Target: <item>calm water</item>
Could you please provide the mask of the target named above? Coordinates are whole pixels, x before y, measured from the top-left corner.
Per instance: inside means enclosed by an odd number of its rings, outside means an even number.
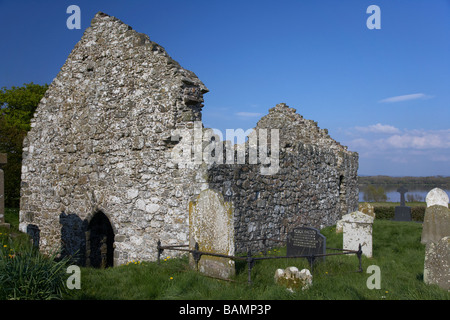
[[[406,202],[408,199],[408,194],[414,195],[414,198],[420,201],[425,201],[426,196],[430,190],[435,187],[419,187],[405,186],[409,191],[405,195]],[[385,189],[387,197],[387,202],[400,202],[400,193],[397,192],[398,186],[383,185],[382,187]],[[359,201],[362,202],[364,201],[364,193],[360,187],[359,197]],[[443,189],[447,194],[450,198],[450,189]],[[375,186],[379,187],[376,184]]]

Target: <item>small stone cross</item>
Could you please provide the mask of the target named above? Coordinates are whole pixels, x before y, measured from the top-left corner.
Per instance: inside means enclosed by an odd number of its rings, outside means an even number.
[[[405,206],[405,193],[409,191],[403,186],[402,186],[396,190],[398,191],[397,192],[401,193],[400,194],[400,206]]]
[[[2,169],[0,169],[0,226],[5,227],[9,227],[9,224],[6,224],[4,218],[4,197],[5,199],[4,192],[4,173]],[[3,165],[7,163],[7,154],[5,153],[0,153],[0,165]]]

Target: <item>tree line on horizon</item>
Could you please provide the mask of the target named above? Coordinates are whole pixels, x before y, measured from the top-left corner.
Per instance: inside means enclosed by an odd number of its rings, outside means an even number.
[[[396,177],[381,175],[375,176],[358,176],[358,182],[359,186],[380,185],[411,185],[428,186],[439,187],[447,189],[450,189],[450,176],[442,176],[440,175],[436,176],[418,177],[408,176],[400,177]]]

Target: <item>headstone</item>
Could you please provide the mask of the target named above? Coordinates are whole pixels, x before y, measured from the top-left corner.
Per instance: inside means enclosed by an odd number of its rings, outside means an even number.
[[[2,169],[0,167],[0,227],[4,227],[9,228],[9,224],[5,223],[4,216],[5,210],[4,201],[5,197],[4,188],[4,173]],[[3,165],[7,163],[7,154],[3,153],[0,153],[0,165]]]
[[[425,211],[424,219],[422,229],[421,243],[426,244],[430,242],[438,242],[442,238],[450,235],[450,210],[448,207],[448,197],[446,193],[440,189],[436,188],[431,190],[427,196],[427,207]]]
[[[412,221],[411,214],[411,207],[405,205],[405,193],[409,191],[403,186],[397,189],[398,190],[396,191],[400,193],[400,206],[396,206],[395,208],[395,212],[394,221]]]
[[[321,234],[319,230],[309,227],[298,227],[289,232],[287,236],[287,256],[305,255],[309,255],[326,254],[326,237]],[[323,261],[326,257],[321,257]]]
[[[427,207],[433,206],[434,205],[446,206],[448,209],[449,197],[445,191],[439,188],[434,188],[427,194],[426,199]]]
[[[375,214],[374,206],[366,202],[364,203],[360,203],[358,207],[358,211],[363,213],[375,219],[376,215]],[[343,222],[342,220],[338,220],[336,224],[336,234],[344,232],[343,231]]]
[[[199,195],[196,201],[190,202],[189,207],[189,246],[192,251],[198,242],[198,250],[204,252],[233,256],[235,248],[234,235],[233,207],[231,202],[225,202],[222,194],[216,191],[209,189],[205,189]],[[198,270],[203,273],[209,276],[227,279],[235,274],[235,265],[234,260],[228,258],[202,255],[198,264]],[[191,256],[190,264],[194,267],[194,261]]]
[[[289,267],[285,269],[277,269],[274,277],[275,283],[285,286],[288,290],[292,292],[297,289],[301,288],[303,290],[308,289],[312,284],[312,275],[308,269],[303,269],[300,271],[295,267]]]
[[[343,226],[343,249],[350,250],[359,250],[359,243],[362,247],[362,254],[368,257],[372,257],[372,227],[374,218],[363,213],[358,211],[343,216],[342,220]]]
[[[375,215],[374,206],[367,202],[364,202],[359,204],[358,211],[366,214],[374,218],[375,218]]]
[[[403,186],[402,186],[396,190],[398,191],[397,192],[401,193],[400,194],[400,206],[405,206],[405,193],[409,191]]]
[[[443,237],[437,243],[431,242],[427,244],[425,253],[424,274],[424,282],[428,284],[436,284],[440,287],[450,292],[450,237]]]

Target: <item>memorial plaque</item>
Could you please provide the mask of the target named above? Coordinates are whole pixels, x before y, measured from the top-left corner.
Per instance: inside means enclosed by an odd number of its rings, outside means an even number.
[[[308,255],[326,254],[326,237],[321,234],[320,231],[314,228],[306,227],[300,227],[294,229],[288,233],[287,240],[287,256]],[[322,257],[323,260],[326,257]]]

